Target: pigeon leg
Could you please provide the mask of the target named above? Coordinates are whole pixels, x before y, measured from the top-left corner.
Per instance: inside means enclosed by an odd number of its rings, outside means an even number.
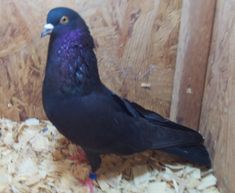
[[[88,178],[82,181],[81,179],[80,182],[88,187],[90,191],[90,193],[94,193],[93,179],[94,180],[96,180],[96,175],[95,171],[99,168],[101,163],[101,159],[99,155],[99,154],[94,153],[89,151],[84,150],[86,154],[86,156],[91,166],[91,171],[92,169],[91,173],[90,173]]]
[[[88,160],[91,166],[92,173],[96,173],[94,172],[100,167],[101,163],[101,159],[99,154],[88,151],[85,150],[87,157]]]

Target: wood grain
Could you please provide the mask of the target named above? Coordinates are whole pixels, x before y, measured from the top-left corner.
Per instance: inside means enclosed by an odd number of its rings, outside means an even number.
[[[206,81],[205,92],[203,102],[202,114],[201,115],[200,129],[205,135],[207,144],[210,148],[211,155],[214,161],[213,165],[218,178],[219,186],[224,193],[235,193],[235,167],[234,163],[235,157],[235,86],[235,15],[234,11],[235,9],[235,1],[231,0],[224,1],[222,0],[218,0],[212,45],[211,49]]]
[[[177,56],[177,60],[174,81],[174,85],[172,97],[171,112],[171,119],[184,125],[188,126],[192,128],[198,128],[200,116],[203,93],[204,89],[205,77],[207,66],[209,54],[210,45],[216,0],[206,0],[208,1],[200,0],[184,0],[183,3],[179,42]]]
[[[146,0],[143,4],[141,0],[130,1],[126,0],[101,0],[95,1],[91,0],[67,1],[59,0],[55,1],[47,0],[33,0],[29,1],[5,0],[1,0],[0,13],[0,24],[1,22],[0,35],[1,42],[0,49],[0,116],[10,118],[16,120],[22,120],[28,117],[46,118],[43,112],[41,101],[41,87],[46,59],[48,39],[40,39],[40,33],[45,22],[47,12],[53,7],[60,6],[66,6],[71,7],[79,12],[84,18],[90,27],[96,43],[96,51],[99,63],[99,68],[102,80],[112,89],[122,96],[138,102],[146,107],[159,112],[165,116],[169,115],[172,87],[172,83],[176,58],[176,52],[180,20],[181,0]],[[147,83],[151,88],[141,87],[141,83]]]

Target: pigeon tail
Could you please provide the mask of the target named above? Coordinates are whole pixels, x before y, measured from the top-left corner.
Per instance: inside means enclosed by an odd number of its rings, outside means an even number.
[[[172,154],[180,157],[188,161],[190,161],[196,164],[198,164],[203,165],[207,167],[211,167],[211,163],[209,154],[206,149],[203,145],[197,145],[193,146],[187,146],[171,147],[162,149],[162,151],[164,151],[170,154]]]

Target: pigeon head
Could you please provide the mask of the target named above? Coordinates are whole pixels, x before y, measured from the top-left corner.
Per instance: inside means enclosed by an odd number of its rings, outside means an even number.
[[[50,35],[50,39],[48,49],[47,63],[46,67],[45,78],[45,88],[49,89],[48,93],[54,91],[54,93],[65,93],[69,94],[74,93],[78,90],[80,91],[83,86],[87,88],[88,91],[91,86],[86,86],[100,81],[98,72],[97,61],[94,51],[94,43],[93,39],[85,22],[80,16],[77,12],[68,8],[61,7],[50,10],[47,16],[47,21],[43,31],[41,34],[41,38],[47,35]]]
[[[48,35],[57,36],[65,34],[70,31],[72,31],[76,29],[80,29],[82,31],[88,31],[88,28],[85,22],[80,16],[77,12],[69,8],[63,7],[59,7],[51,10],[50,11],[47,16],[47,24],[45,24],[43,32],[41,33],[41,37],[47,36]]]

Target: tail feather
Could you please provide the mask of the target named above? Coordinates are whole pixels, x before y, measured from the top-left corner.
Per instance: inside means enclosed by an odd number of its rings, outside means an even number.
[[[186,160],[194,163],[197,164],[203,165],[207,167],[211,167],[211,163],[209,154],[205,147],[202,145],[198,145],[196,146],[186,146],[172,147],[161,149],[161,150],[166,152],[170,154],[172,154],[180,157]]]
[[[176,155],[186,160],[209,167],[211,167],[211,163],[210,158],[208,152],[203,144],[203,137],[197,131],[171,121],[152,111],[146,109],[136,103],[125,100],[126,103],[131,104],[139,114],[144,118],[156,126],[156,132],[151,132],[151,136],[148,137],[152,140],[151,149],[156,149],[164,151],[168,153]]]

